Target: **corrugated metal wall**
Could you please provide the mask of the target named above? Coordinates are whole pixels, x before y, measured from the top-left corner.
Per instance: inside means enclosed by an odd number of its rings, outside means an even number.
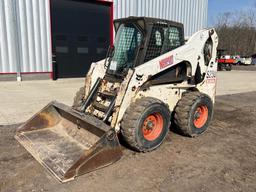
[[[51,41],[50,18],[50,11],[49,0],[0,0],[0,73],[25,72],[50,72],[52,60],[51,55]],[[198,30],[207,26],[207,20],[208,0],[114,0],[114,17],[119,18],[131,16],[146,16],[167,19],[177,21],[184,23],[185,29],[185,35],[189,36]]]
[[[153,17],[171,20],[177,21],[183,23],[185,31],[185,36],[190,36],[195,32],[203,28],[207,27],[208,2],[208,0],[114,0],[114,11],[115,9],[114,18],[121,18],[131,16],[144,16]]]
[[[17,67],[17,57],[18,51],[16,46],[17,38],[14,28],[15,28],[15,23],[13,15],[14,15],[13,2],[12,0],[1,0],[0,3],[0,72],[15,72]]]
[[[50,12],[49,0],[0,0],[0,73],[25,72],[50,72],[52,60],[51,55],[51,47]]]

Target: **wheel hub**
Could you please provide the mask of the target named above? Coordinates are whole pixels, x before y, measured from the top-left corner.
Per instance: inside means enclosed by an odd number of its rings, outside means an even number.
[[[195,120],[196,118],[196,120],[200,118],[201,113],[197,111],[196,112],[194,118]]]
[[[144,120],[144,121],[142,129],[143,134],[144,138],[150,141],[154,140],[159,137],[162,131],[163,127],[163,118],[161,114],[159,113],[154,113],[150,115]]]
[[[201,106],[199,106],[196,110],[194,116],[194,124],[196,128],[202,128],[206,122],[208,118],[208,110],[207,106],[203,105]]]
[[[151,130],[153,130],[154,126],[155,126],[153,122],[151,121],[147,121],[146,124],[146,129]]]

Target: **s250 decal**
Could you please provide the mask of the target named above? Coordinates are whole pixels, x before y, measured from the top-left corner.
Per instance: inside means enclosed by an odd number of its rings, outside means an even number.
[[[211,83],[215,83],[216,81],[216,71],[207,71],[206,76],[206,83],[211,84]]]

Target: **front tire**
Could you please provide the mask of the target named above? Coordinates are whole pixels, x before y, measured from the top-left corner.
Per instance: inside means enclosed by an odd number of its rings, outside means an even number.
[[[142,98],[137,100],[129,106],[124,115],[121,125],[121,132],[124,139],[129,146],[138,151],[143,152],[151,151],[161,145],[168,133],[170,124],[170,112],[167,106],[159,100],[151,97]]]
[[[177,127],[182,133],[183,134],[192,137],[196,136],[203,133],[209,126],[213,113],[213,104],[210,98],[205,94],[198,92],[185,92],[182,97],[177,104],[174,114],[174,121]]]
[[[75,109],[79,109],[82,105],[84,100],[85,94],[85,87],[81,87],[77,92],[74,98],[73,105],[71,106]]]

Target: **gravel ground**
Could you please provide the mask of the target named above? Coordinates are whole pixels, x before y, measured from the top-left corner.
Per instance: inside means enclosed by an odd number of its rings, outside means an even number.
[[[61,184],[56,180],[35,160],[13,138],[17,125],[0,126],[0,168],[1,172],[0,177],[0,192],[27,191],[40,192],[44,191],[65,192],[100,191],[111,192],[120,191],[124,192],[137,191],[159,191],[163,192],[176,191],[182,192],[188,191],[217,192],[241,191],[252,192],[256,192],[256,123],[255,119],[256,115],[256,92],[250,92],[241,94],[218,96],[216,101],[214,120],[206,133],[196,138],[189,138],[170,132],[166,140],[158,149],[148,153],[137,153],[123,147],[124,156],[116,163],[110,166],[79,177],[73,181],[63,184]]]

